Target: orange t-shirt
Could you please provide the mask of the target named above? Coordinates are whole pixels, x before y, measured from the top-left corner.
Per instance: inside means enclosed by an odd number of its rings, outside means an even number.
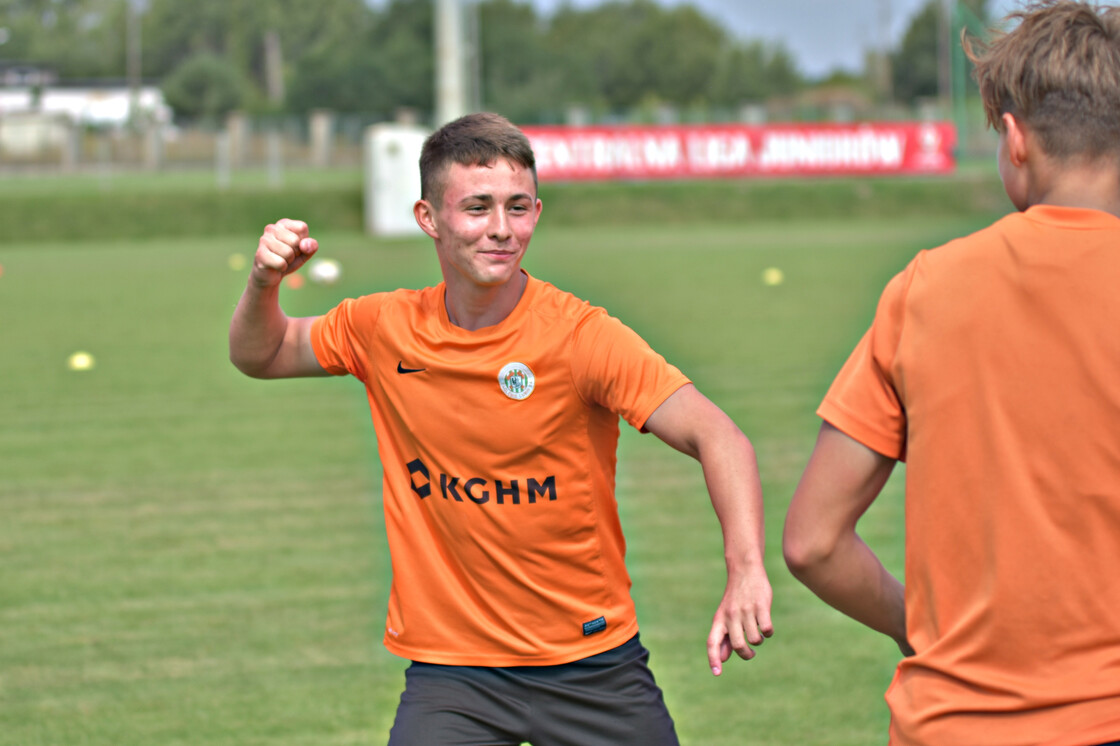
[[[602,310],[531,277],[517,306],[501,324],[471,332],[450,324],[444,302],[444,286],[382,293],[346,300],[312,325],[312,344],[319,362],[334,375],[351,374],[365,383],[384,472],[384,507],[393,574],[384,642],[389,651],[410,659],[439,664],[497,666],[561,664],[620,646],[638,631],[614,490],[619,415],[639,429],[658,406],[688,380],[629,329]]]
[[[818,413],[837,428],[884,455],[906,460],[906,604],[908,637],[917,655],[902,660],[886,696],[892,715],[892,745],[1079,746],[1120,739],[1120,227],[1120,218],[1095,210],[1036,206],[975,234],[918,255],[884,290],[873,324],[833,384]]]

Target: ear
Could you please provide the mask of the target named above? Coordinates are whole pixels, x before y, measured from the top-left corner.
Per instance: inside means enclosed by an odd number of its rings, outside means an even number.
[[[435,210],[431,203],[426,200],[420,199],[414,205],[414,217],[421,230],[435,240],[439,240],[439,232],[437,224]]]
[[[1007,156],[1011,164],[1020,168],[1028,159],[1028,133],[1020,121],[1013,114],[1005,113],[1000,117],[1006,136]]]

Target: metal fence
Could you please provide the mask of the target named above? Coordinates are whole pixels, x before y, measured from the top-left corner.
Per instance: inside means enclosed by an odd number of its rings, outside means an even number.
[[[233,170],[287,167],[327,168],[360,163],[363,133],[368,126],[384,119],[375,115],[339,117],[326,112],[317,112],[306,118],[251,118],[240,115],[231,116],[221,125],[119,127],[93,127],[76,124],[64,117],[24,113],[0,116],[0,170],[7,172],[77,172],[100,169],[129,170],[168,170],[213,168],[220,173]]]
[[[187,126],[151,125],[144,127],[94,127],[77,124],[65,117],[31,113],[0,113],[0,173],[78,173],[88,171],[142,171],[214,169],[220,185],[233,172],[244,169],[327,168],[360,166],[365,132],[370,125],[388,121],[415,124],[418,118],[408,110],[391,115],[342,115],[320,110],[306,117],[251,117],[235,113],[218,126],[201,124]],[[965,158],[992,153],[995,142],[981,120],[958,122],[958,154]],[[894,109],[812,117],[819,121],[886,120],[937,120],[937,109],[906,111]],[[667,124],[683,121],[693,122],[694,117],[659,115],[653,119],[631,116],[628,120]],[[787,117],[751,110],[750,123],[784,121]],[[618,125],[624,118],[614,117],[604,121]],[[596,124],[589,116],[583,124]],[[742,111],[734,118],[744,122]]]

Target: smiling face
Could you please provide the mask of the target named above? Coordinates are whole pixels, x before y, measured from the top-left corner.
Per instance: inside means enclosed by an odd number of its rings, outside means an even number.
[[[415,206],[416,219],[421,228],[434,239],[443,275],[450,293],[474,292],[483,289],[520,285],[520,265],[543,206],[537,196],[532,171],[507,160],[498,160],[487,166],[450,164],[444,178],[444,188],[438,206],[421,199]]]

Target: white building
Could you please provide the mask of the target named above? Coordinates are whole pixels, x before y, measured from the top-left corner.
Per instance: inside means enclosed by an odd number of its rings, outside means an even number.
[[[9,115],[34,114],[65,118],[73,124],[103,127],[123,127],[129,120],[132,97],[131,89],[124,87],[45,88],[39,91],[37,103],[34,90],[29,87],[19,88],[0,88],[0,121]],[[171,110],[164,100],[161,90],[156,87],[143,87],[138,90],[137,105],[143,117],[148,121],[164,125],[170,124],[172,116]]]
[[[39,157],[55,149],[74,158],[78,130],[83,127],[119,130],[129,123],[132,104],[132,91],[126,87],[36,88],[24,87],[0,88],[0,154],[22,159]],[[143,87],[137,91],[137,106],[142,120],[163,130],[171,124],[172,114],[158,87]]]

